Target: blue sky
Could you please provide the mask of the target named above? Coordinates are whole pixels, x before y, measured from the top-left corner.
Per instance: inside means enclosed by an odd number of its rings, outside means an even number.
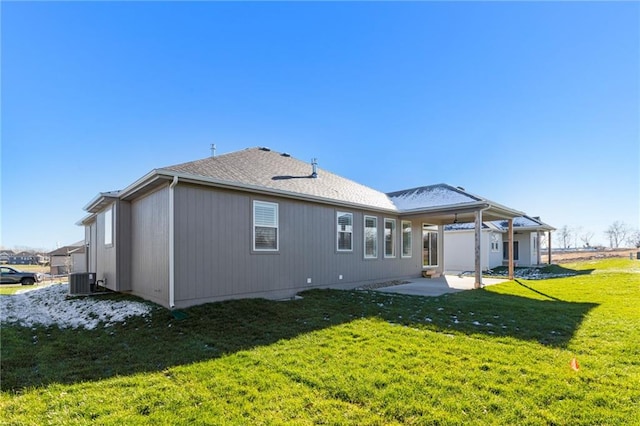
[[[603,232],[615,219],[639,228],[640,168],[640,4],[636,2],[473,2],[231,3],[123,2],[1,2],[2,245],[53,248],[83,239],[83,230],[74,223],[85,215],[81,208],[99,192],[123,188],[152,169],[208,156],[211,142],[223,153],[255,146],[267,146],[306,161],[317,156],[320,167],[386,192],[441,182],[462,186],[471,192],[534,215],[559,228],[564,225],[596,234],[591,243],[606,242]]]

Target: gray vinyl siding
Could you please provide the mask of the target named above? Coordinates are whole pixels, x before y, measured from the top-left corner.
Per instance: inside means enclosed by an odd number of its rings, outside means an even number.
[[[413,257],[403,259],[400,254],[400,219],[396,216],[275,197],[200,187],[195,185],[179,184],[175,188],[175,306],[180,307],[223,299],[249,297],[288,297],[305,289],[317,287],[349,287],[364,281],[377,281],[400,277],[417,276],[421,271],[421,240],[419,223],[413,222]],[[252,200],[274,202],[279,204],[279,251],[272,253],[252,251]],[[336,245],[336,211],[353,212],[353,252],[338,252]],[[364,259],[363,218],[364,214],[379,217],[379,247],[377,259]],[[383,221],[385,217],[396,219],[396,258],[383,258]],[[309,277],[312,284],[306,284]]]
[[[131,274],[131,284],[130,289],[133,294],[146,298],[162,305],[168,306],[169,300],[169,218],[168,210],[169,206],[169,191],[168,186],[142,197],[131,202],[130,214],[131,218],[131,252],[130,256]]]
[[[96,271],[97,279],[103,281],[103,285],[112,290],[117,291],[117,276],[116,265],[118,237],[117,233],[113,231],[113,240],[111,245],[105,245],[105,212],[108,208],[98,213],[96,217],[96,260]],[[113,202],[113,219],[115,223],[118,219],[118,213]]]
[[[130,237],[131,233],[130,210],[130,202],[120,200],[111,204],[112,212],[112,244],[105,246],[105,214],[109,207],[103,209],[96,217],[96,221],[90,225],[89,272],[96,272],[97,280],[102,280],[102,284],[113,291],[129,291],[131,279],[130,268],[131,248]]]
[[[97,270],[97,224],[95,220],[85,226],[85,242],[87,246],[87,265],[88,271],[86,272],[91,272],[95,273]]]
[[[117,291],[131,291],[131,285],[131,210],[129,201],[118,201],[116,204],[117,214],[117,218],[114,225],[115,233],[118,237],[116,249],[117,263]]]

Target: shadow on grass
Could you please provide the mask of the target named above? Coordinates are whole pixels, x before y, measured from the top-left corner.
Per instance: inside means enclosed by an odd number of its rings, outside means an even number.
[[[121,375],[161,371],[169,367],[217,358],[243,350],[266,345],[282,340],[364,318],[377,318],[387,322],[440,332],[478,334],[487,338],[510,337],[562,348],[569,342],[587,313],[597,305],[588,303],[571,303],[558,300],[539,300],[481,290],[469,291],[432,298],[388,294],[371,291],[313,290],[303,293],[303,299],[285,302],[251,299],[213,303],[185,309],[183,319],[176,319],[170,311],[157,307],[150,318],[134,318],[116,326],[91,330],[50,327],[30,328],[3,325],[1,352],[1,390],[13,392],[54,383],[73,383],[99,380]]]

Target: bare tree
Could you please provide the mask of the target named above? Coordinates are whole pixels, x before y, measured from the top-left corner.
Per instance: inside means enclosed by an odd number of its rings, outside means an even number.
[[[570,248],[573,238],[574,233],[573,229],[565,225],[558,229],[556,233],[556,237],[558,241],[561,248],[566,249]]]
[[[632,247],[640,248],[640,230],[636,230],[631,233],[631,235],[628,239],[628,240]]]
[[[548,234],[546,233],[540,233],[540,240],[539,244],[541,249],[548,249],[549,245],[548,244]]]
[[[615,221],[614,223],[609,226],[605,233],[609,239],[611,249],[612,248],[619,248],[627,239],[631,235],[631,230],[629,226],[623,222],[619,221]]]
[[[594,233],[590,231],[585,231],[580,235],[580,239],[586,248],[587,247],[591,247],[590,243],[594,235]]]

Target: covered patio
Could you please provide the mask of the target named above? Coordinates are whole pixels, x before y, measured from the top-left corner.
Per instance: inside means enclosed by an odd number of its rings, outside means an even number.
[[[444,247],[444,226],[449,224],[464,223],[475,223],[475,248],[474,288],[481,288],[483,284],[481,261],[483,247],[481,243],[481,234],[483,221],[506,220],[508,225],[507,235],[508,239],[507,250],[508,278],[513,279],[514,264],[513,247],[513,219],[525,214],[521,211],[515,210],[481,197],[466,192],[463,188],[443,184],[439,184],[387,194],[401,211],[401,218],[423,223],[423,269],[431,273],[435,276],[442,276],[445,270]],[[425,242],[424,237],[426,231],[434,234],[429,237],[430,241]],[[438,241],[434,246],[433,240]]]

